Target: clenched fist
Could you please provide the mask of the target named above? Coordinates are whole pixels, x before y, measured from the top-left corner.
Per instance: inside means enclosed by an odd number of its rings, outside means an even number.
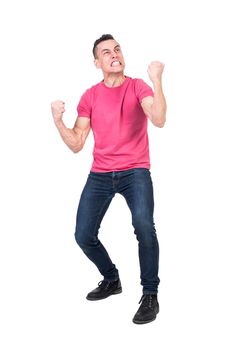
[[[164,69],[164,64],[161,62],[157,61],[152,61],[148,67],[148,74],[150,79],[153,83],[159,81],[161,81],[162,74]]]
[[[55,122],[61,120],[63,116],[63,114],[65,111],[65,103],[62,101],[58,100],[56,101],[51,103],[51,109],[53,117]]]

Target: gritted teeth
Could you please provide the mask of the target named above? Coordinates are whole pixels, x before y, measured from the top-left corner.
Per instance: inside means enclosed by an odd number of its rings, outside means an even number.
[[[119,61],[113,61],[111,64],[111,66],[117,66],[121,65],[121,62]]]

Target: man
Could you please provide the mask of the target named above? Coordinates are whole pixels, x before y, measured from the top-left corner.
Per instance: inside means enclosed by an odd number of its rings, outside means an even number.
[[[154,92],[142,79],[133,79],[124,75],[125,63],[121,47],[111,34],[105,34],[95,41],[93,49],[95,67],[102,70],[104,80],[89,89],[82,95],[77,108],[78,116],[73,129],[68,129],[64,124],[62,119],[65,108],[64,102],[56,101],[52,103],[52,112],[55,124],[64,142],[75,153],[81,151],[91,128],[93,132],[95,142],[93,154],[94,158],[91,170],[81,196],[77,214],[75,237],[78,244],[89,259],[95,264],[102,275],[103,279],[94,290],[87,294],[87,300],[99,300],[122,292],[121,284],[118,271],[98,237],[101,222],[112,200],[116,193],[123,195],[131,212],[133,225],[138,242],[141,277],[141,283],[143,287],[143,294],[140,302],[140,306],[133,319],[134,323],[141,324],[154,321],[159,310],[157,295],[159,282],[158,271],[158,264],[159,250],[153,216],[154,204],[152,183],[151,179],[147,127],[147,116],[156,127],[163,127],[166,119],[166,103],[163,93],[161,80],[164,66],[161,62],[153,62],[149,65],[148,73],[154,88]]]

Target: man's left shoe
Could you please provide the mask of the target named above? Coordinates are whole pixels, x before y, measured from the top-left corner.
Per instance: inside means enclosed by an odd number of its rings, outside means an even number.
[[[157,315],[159,312],[159,304],[157,298],[157,294],[144,294],[141,299],[139,303],[141,303],[141,304],[135,315],[133,319],[133,322],[137,324],[143,324],[148,323],[155,320]]]

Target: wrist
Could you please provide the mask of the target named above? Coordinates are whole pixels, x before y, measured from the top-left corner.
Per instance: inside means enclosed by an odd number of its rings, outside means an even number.
[[[63,124],[62,118],[54,118],[54,122],[57,127],[64,125]]]
[[[161,79],[159,78],[155,79],[153,79],[152,82],[154,86],[157,86],[162,84]]]

